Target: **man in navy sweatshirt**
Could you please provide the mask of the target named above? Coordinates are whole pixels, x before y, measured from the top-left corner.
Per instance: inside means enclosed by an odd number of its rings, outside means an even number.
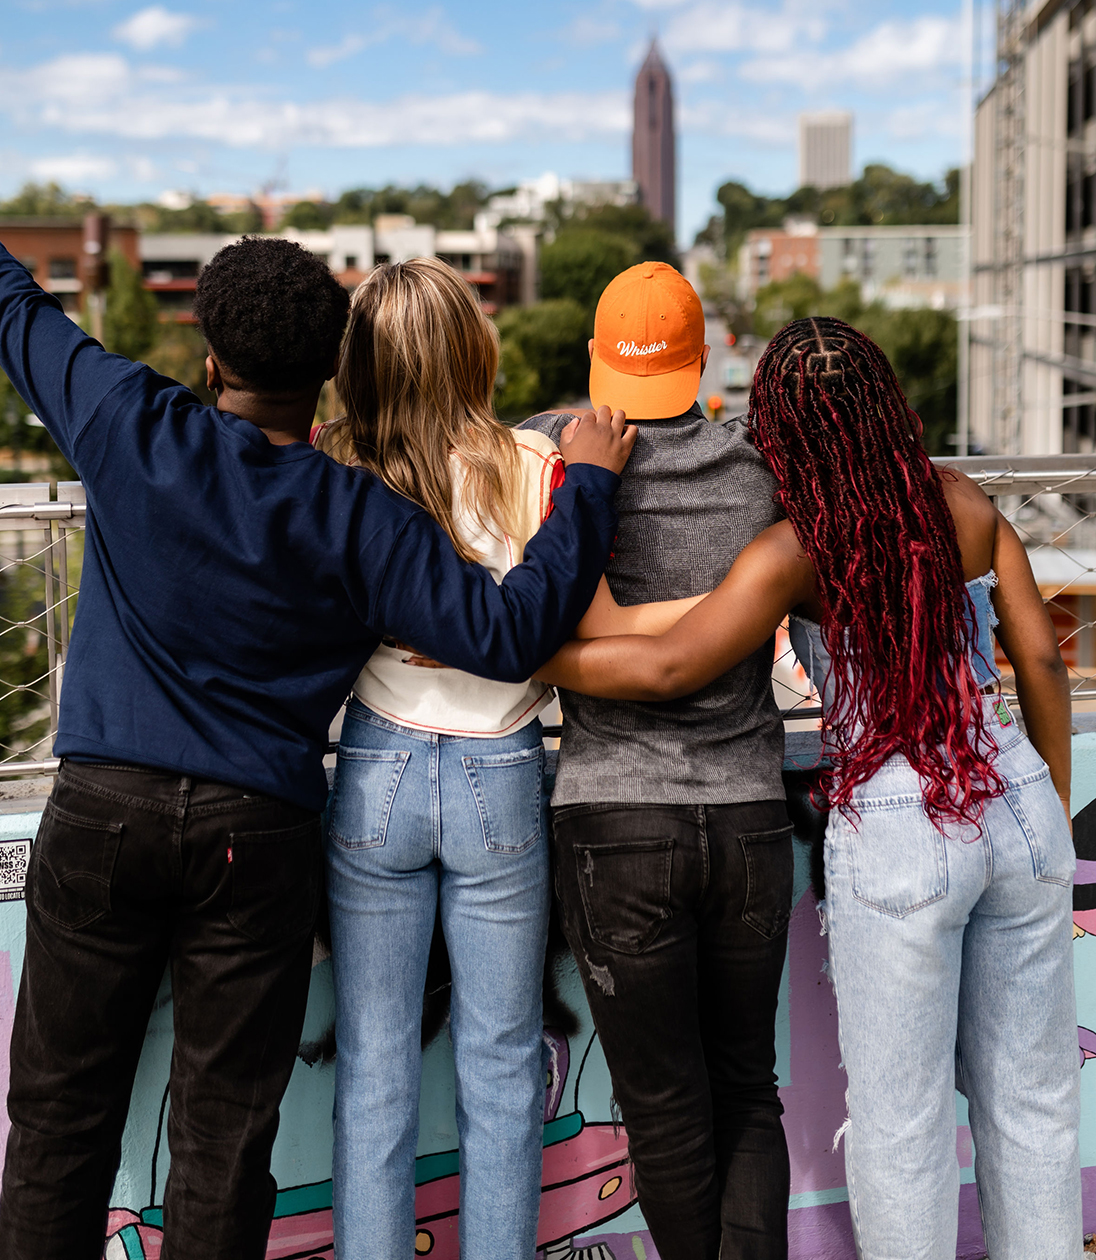
[[[175,1030],[169,1125],[171,1168],[164,1199],[164,1260],[261,1260],[276,1196],[268,1161],[303,1022],[321,867],[319,813],[327,796],[323,765],[329,724],[381,635],[391,635],[452,666],[500,679],[524,680],[565,641],[593,595],[615,532],[612,498],[635,435],[603,414],[586,416],[563,451],[570,467],[551,516],[500,587],[480,566],[462,563],[435,521],[368,473],[339,465],[307,444],[319,389],[333,371],[349,300],[323,262],[285,240],[247,239],[220,252],[199,279],[196,312],[210,349],[207,367],[216,408],[145,366],[105,353],[0,246],[0,363],[85,483],[88,504],[85,559],[54,750],[64,761],[36,840],[27,880],[27,940],[11,1052],[8,1143],[0,1201],[0,1254],[7,1260],[98,1260],[132,1084],[149,1014],[165,966],[171,966]]]

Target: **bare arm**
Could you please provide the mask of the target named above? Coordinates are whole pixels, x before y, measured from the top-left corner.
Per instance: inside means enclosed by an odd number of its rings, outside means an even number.
[[[618,605],[603,575],[592,603],[575,631],[575,637],[579,639],[591,639],[615,635],[661,635],[674,626],[683,615],[698,605],[706,596],[702,595],[674,600],[627,606]]]
[[[720,586],[660,637],[633,635],[569,642],[536,674],[542,680],[585,694],[614,699],[659,700],[687,695],[713,680],[763,645],[790,610],[813,596],[813,571],[787,521],[769,528],[745,548]]]
[[[1000,583],[993,593],[993,603],[1000,621],[996,634],[1014,670],[1018,697],[1030,740],[1049,767],[1051,776],[1068,818],[1071,774],[1071,714],[1067,671],[1061,656],[1055,631],[1037,587],[1025,549],[1006,518],[999,516],[992,563]]]

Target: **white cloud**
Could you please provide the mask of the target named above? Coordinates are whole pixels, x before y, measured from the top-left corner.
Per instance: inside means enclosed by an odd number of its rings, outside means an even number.
[[[785,147],[795,144],[798,133],[797,119],[793,116],[763,110],[743,112],[728,109],[723,101],[708,101],[686,105],[680,112],[681,127],[693,132],[744,140],[773,147]]]
[[[663,39],[667,48],[674,51],[783,53],[792,50],[806,42],[815,43],[826,34],[827,24],[816,5],[808,9],[798,0],[786,0],[778,9],[774,6],[760,7],[731,0],[701,0],[684,11],[677,12],[667,25]]]
[[[9,96],[14,100],[22,99],[28,102],[41,99],[60,107],[68,106],[76,110],[114,99],[129,88],[133,79],[129,64],[124,57],[117,54],[88,54],[63,55],[28,72],[0,73],[0,101]]]
[[[959,20],[933,16],[924,16],[910,21],[888,21],[880,24],[845,49],[830,52],[819,50],[790,51],[782,55],[757,58],[741,67],[741,74],[752,81],[792,83],[807,88],[834,86],[890,90],[903,82],[921,88],[928,86],[928,80],[959,65],[964,54]]]
[[[199,24],[199,20],[190,15],[170,11],[159,4],[137,11],[131,18],[115,26],[112,31],[113,37],[140,52],[145,52],[162,45],[176,47],[181,45],[187,37]]]
[[[35,179],[60,183],[86,185],[89,181],[108,179],[116,173],[117,168],[114,162],[104,158],[78,154],[64,156],[57,156],[35,160],[30,163],[30,172]]]
[[[724,77],[724,69],[717,62],[710,60],[699,60],[682,67],[677,76],[678,80],[684,83],[703,83],[715,81]]]
[[[309,65],[321,69],[346,58],[352,56],[366,47],[370,41],[359,35],[348,35],[338,44],[313,48],[306,55],[306,59]]]
[[[440,7],[434,6],[419,16],[402,15],[386,7],[375,10],[373,27],[367,35],[356,33],[347,34],[338,44],[314,47],[306,55],[307,64],[319,69],[357,54],[369,47],[385,43],[393,39],[402,39],[416,46],[433,45],[446,55],[463,56],[476,54],[484,51],[480,43],[462,35],[449,21]]]
[[[621,27],[615,22],[586,15],[580,15],[559,33],[560,38],[568,43],[582,47],[590,47],[617,39],[621,34]]]
[[[632,0],[637,7],[649,11],[672,9],[681,7],[688,0]]]
[[[272,100],[250,88],[229,85],[147,82],[121,58],[107,53],[62,57],[26,71],[0,71],[0,109],[24,124],[38,123],[78,135],[96,134],[147,141],[183,137],[236,146],[281,147],[300,145],[365,148],[401,144],[453,145],[471,142],[501,142],[544,134],[564,141],[626,134],[631,125],[630,94],[624,91],[495,93],[476,89],[445,95],[409,94],[393,101],[369,102],[349,97],[319,101]]]
[[[881,120],[884,133],[891,138],[901,140],[919,140],[929,136],[961,136],[963,129],[963,119],[959,109],[937,100],[929,100],[890,110]]]
[[[127,167],[132,178],[141,182],[151,182],[158,179],[160,173],[159,168],[153,160],[145,156],[139,155],[134,155],[127,158]]]

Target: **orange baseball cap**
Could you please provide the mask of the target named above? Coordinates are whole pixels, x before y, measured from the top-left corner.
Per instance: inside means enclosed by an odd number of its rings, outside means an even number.
[[[594,408],[604,404],[623,409],[629,419],[656,419],[680,416],[696,402],[701,372],[705,325],[701,303],[694,289],[678,271],[662,262],[643,262],[619,274],[604,290],[596,311],[590,374],[590,396]]]

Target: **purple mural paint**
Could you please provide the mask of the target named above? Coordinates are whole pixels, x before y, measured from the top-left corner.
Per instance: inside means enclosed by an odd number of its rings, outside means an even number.
[[[956,1252],[957,1260],[985,1260],[986,1250],[976,1186],[973,1182],[960,1186],[959,1202],[957,1248]]]
[[[837,1008],[833,988],[826,972],[827,944],[820,931],[816,897],[809,889],[794,908],[789,928],[788,948],[791,1082],[780,1089],[791,1164],[791,1193],[836,1189],[846,1185],[843,1151],[833,1152],[834,1136],[846,1118],[846,1077],[841,1069],[837,1032]]]
[[[797,1208],[789,1212],[789,1256],[799,1260],[855,1260],[855,1248],[849,1206],[847,1202]]]
[[[8,1094],[10,1069],[10,1043],[13,1026],[15,1004],[10,953],[6,951],[0,951],[0,1098],[6,1099]],[[6,1106],[0,1106],[0,1174],[2,1174],[3,1164],[10,1124]]]

